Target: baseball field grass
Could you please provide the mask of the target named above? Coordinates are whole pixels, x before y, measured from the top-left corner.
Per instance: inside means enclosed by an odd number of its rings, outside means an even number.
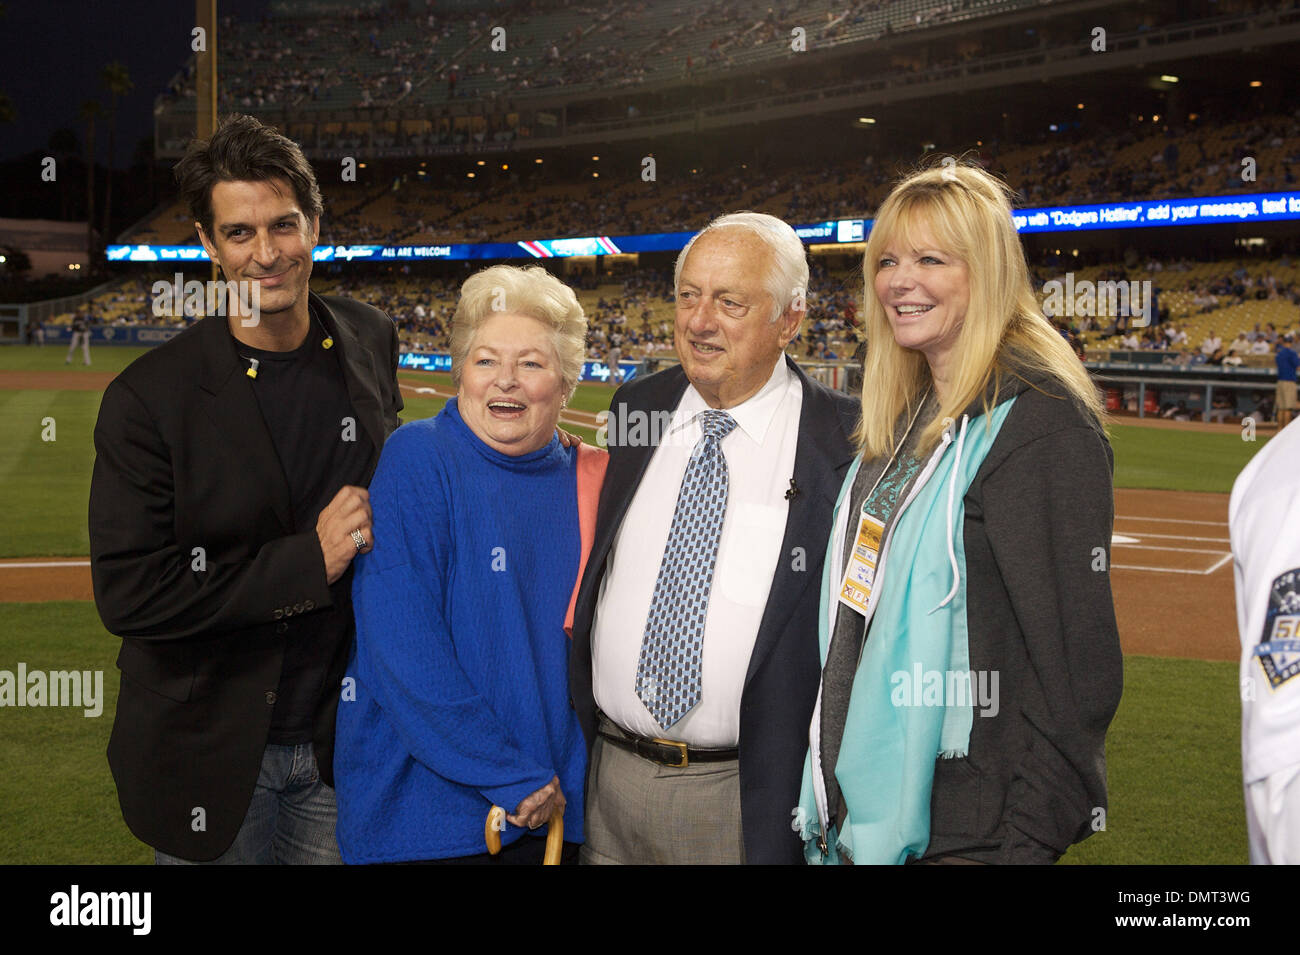
[[[21,661],[29,671],[89,670],[102,672],[102,713],[87,717],[85,707],[6,708],[0,721],[0,750],[6,754],[6,771],[0,775],[0,864],[81,864],[144,863],[152,860],[152,852],[132,836],[123,821],[105,754],[120,682],[114,662],[121,642],[104,630],[92,603],[83,601],[33,603],[0,603],[0,633],[4,633],[4,651],[0,659],[0,668],[13,672]]]
[[[1237,664],[1127,655],[1123,700],[1107,741],[1110,807],[1099,831],[1066,855],[1067,864],[1233,864],[1247,861],[1240,772]],[[6,753],[6,771],[0,774],[0,863],[141,863],[152,856],[124,827],[104,754],[119,683],[114,661],[120,641],[104,630],[91,602],[62,602],[0,604],[0,670],[92,670],[102,671],[104,698],[99,716],[85,716],[81,708],[5,708],[0,711],[0,752]],[[11,506],[0,557],[87,554],[86,512],[94,454],[91,437],[101,392],[57,389],[37,391],[0,390],[0,489]],[[1151,429],[1118,423],[1110,428],[1117,486],[1227,493],[1234,476],[1266,440],[1244,441],[1239,435]],[[0,370],[58,371],[74,377],[88,370],[62,364],[66,349],[0,348]],[[105,346],[93,350],[92,372],[118,372],[143,349]],[[607,408],[613,388],[584,384],[570,403],[573,410],[593,412]],[[403,421],[437,414],[446,399],[407,392]],[[402,373],[407,384],[446,377]],[[565,425],[593,442],[592,428]]]
[[[1237,663],[1129,655],[1124,658],[1124,685],[1121,703],[1106,739],[1109,806],[1104,818],[1105,827],[1071,849],[1062,861],[1077,864],[1245,864],[1248,860],[1240,759],[1240,707]]]
[[[1247,862],[1240,778],[1237,664],[1127,656],[1123,699],[1108,737],[1109,808],[1098,831],[1070,850],[1063,861],[1074,864],[1235,864]],[[120,641],[105,631],[89,602],[0,603],[0,632],[6,635],[0,669],[14,670],[23,661],[29,672],[71,669],[103,671],[102,713],[89,718],[81,707],[7,709],[0,721],[0,752],[6,753],[7,772],[0,774],[0,864],[126,864],[150,862],[152,853],[132,836],[122,821],[105,755],[118,688],[114,661]]]
[[[1241,433],[1214,433],[1167,430],[1127,424],[1112,424],[1108,430],[1115,459],[1115,487],[1229,493],[1234,479],[1249,460],[1270,437],[1261,431],[1253,440],[1245,440]]]
[[[118,373],[138,357],[151,349],[145,346],[101,346],[92,348],[92,365],[87,367],[82,364],[82,355],[79,349],[71,363],[65,363],[67,356],[67,347],[56,344],[48,344],[42,347],[22,346],[0,347],[0,371],[67,371],[71,374],[82,374],[92,372]]]

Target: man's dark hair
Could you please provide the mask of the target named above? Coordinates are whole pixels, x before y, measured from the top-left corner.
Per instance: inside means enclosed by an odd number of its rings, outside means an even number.
[[[212,189],[218,181],[264,181],[277,178],[287,181],[292,188],[299,206],[309,223],[323,212],[322,197],[313,170],[297,144],[274,129],[247,115],[231,114],[222,119],[217,129],[209,140],[193,140],[173,170],[182,195],[193,218],[200,223],[209,238],[213,238]]]

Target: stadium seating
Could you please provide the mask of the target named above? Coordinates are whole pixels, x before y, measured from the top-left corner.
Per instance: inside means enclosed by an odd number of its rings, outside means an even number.
[[[379,243],[400,244],[453,243],[691,230],[718,213],[749,207],[796,223],[870,216],[900,172],[916,161],[914,156],[871,155],[837,162],[815,161],[772,169],[740,161],[718,169],[662,167],[657,182],[647,183],[635,175],[553,178],[545,165],[532,168],[530,160],[486,161],[474,179],[450,180],[438,161],[376,166],[373,176],[360,175],[354,184],[323,176],[326,205],[321,242],[329,244]],[[1300,118],[1277,114],[1212,124],[1198,120],[1183,127],[1160,127],[1144,121],[1105,139],[1053,137],[1044,142],[1001,149],[997,143],[945,144],[941,149],[970,156],[1006,180],[1019,195],[1021,206],[1127,201],[1293,189],[1296,183],[1290,165],[1300,161]],[[194,241],[185,212],[177,200],[160,209],[140,227],[121,236],[122,242],[172,244]],[[1256,179],[1241,177],[1244,149],[1256,160]]]
[[[419,106],[441,105],[454,98],[520,97],[561,87],[574,92],[647,84],[779,61],[791,55],[791,30],[802,26],[808,41],[821,50],[950,23],[964,22],[1040,5],[1040,0],[857,0],[848,3],[820,0],[765,9],[741,0],[688,0],[652,5],[634,2],[506,11],[491,17],[480,11],[420,12],[400,18],[384,7],[373,10],[348,4],[276,5],[269,16],[252,23],[228,19],[221,24],[225,47],[241,52],[225,62],[221,109],[291,106],[300,112],[403,103]],[[194,95],[192,70],[185,70],[173,81],[168,97],[181,104]],[[493,48],[494,27],[505,27],[505,49]]]

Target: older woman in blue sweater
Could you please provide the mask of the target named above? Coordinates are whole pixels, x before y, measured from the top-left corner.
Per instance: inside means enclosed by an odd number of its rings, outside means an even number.
[[[560,411],[576,386],[583,360],[586,320],[572,290],[541,269],[496,266],[467,279],[454,319],[451,344],[456,395],[436,417],[402,426],[387,441],[369,491],[373,514],[373,551],[358,560],[353,588],[357,633],[338,712],[335,769],[339,807],[338,840],[346,862],[485,861],[484,820],[492,804],[506,808],[508,825],[501,835],[503,861],[540,862],[546,821],[567,803],[566,837],[582,842],[585,742],[568,693],[565,613],[581,559],[576,481],[578,449],[563,447],[555,434]]]

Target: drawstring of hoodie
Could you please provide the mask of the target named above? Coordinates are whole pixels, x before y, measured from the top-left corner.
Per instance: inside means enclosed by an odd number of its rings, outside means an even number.
[[[946,597],[927,613],[931,614],[947,605],[958,594],[960,583],[960,571],[955,552],[954,541],[954,516],[955,494],[969,416],[963,413],[961,424],[956,441],[956,459],[953,464],[948,491],[947,526],[947,540],[948,552],[953,575],[952,587]],[[950,433],[944,433],[945,444],[952,440]]]

